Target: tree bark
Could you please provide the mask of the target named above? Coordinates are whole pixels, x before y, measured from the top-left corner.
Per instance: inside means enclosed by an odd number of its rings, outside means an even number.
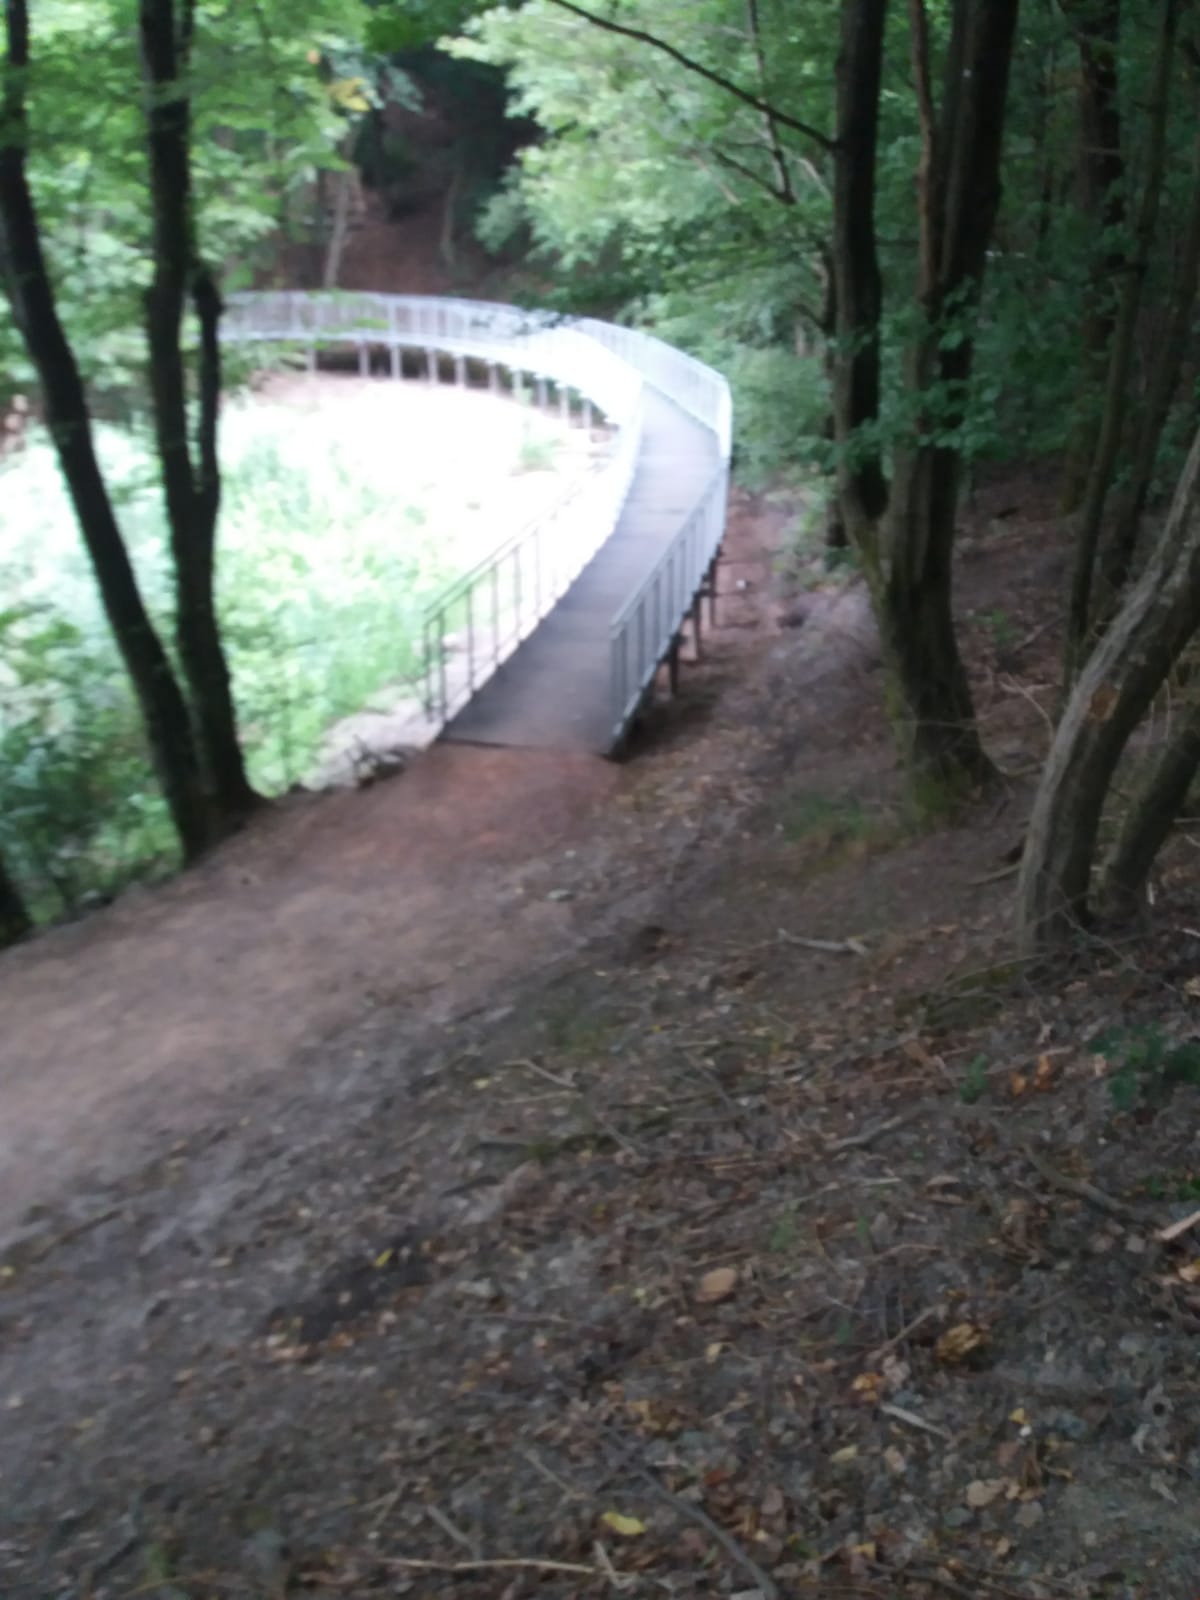
[[[186,859],[194,859],[209,841],[209,815],[185,702],[161,642],[146,612],[96,456],[89,410],[79,370],[58,314],[26,170],[28,126],[23,84],[29,67],[29,30],[26,0],[6,0],[5,16],[8,51],[0,116],[0,261],[14,318],[42,387],[45,417],[98,583],[104,609],[139,701],[151,753]]]
[[[196,735],[215,817],[221,829],[236,826],[262,802],[248,782],[238,737],[230,677],[214,605],[215,539],[221,494],[217,436],[221,375],[219,324],[222,308],[215,280],[198,253],[195,239],[190,158],[191,116],[187,75],[194,18],[193,0],[185,0],[177,18],[175,0],[140,0],[139,17],[143,70],[147,91],[146,119],[150,173],[154,274],[147,298],[147,330],[156,432],[175,574],[177,645],[190,692]],[[200,328],[198,420],[195,460],[189,431],[187,371],[182,348],[182,319],[189,294]]]
[[[876,239],[875,214],[880,94],[887,0],[843,0],[841,48],[837,67],[832,266],[836,332],[833,397],[842,519],[852,543],[869,564],[878,564],[877,526],[889,496],[877,438],[881,385],[880,319],[882,308],[882,284]]]
[[[17,886],[7,869],[4,859],[0,855],[0,950],[13,945],[30,933],[33,927],[32,920]]]
[[[1069,598],[1064,657],[1064,689],[1068,691],[1087,653],[1092,611],[1092,586],[1105,509],[1116,468],[1127,413],[1139,310],[1156,228],[1166,160],[1169,95],[1180,0],[1164,0],[1152,90],[1147,167],[1131,257],[1124,265],[1124,280],[1116,323],[1112,334],[1103,412],[1079,519]]]
[[[1163,432],[1178,385],[1184,356],[1189,344],[1194,309],[1200,281],[1200,139],[1196,145],[1192,199],[1183,243],[1174,273],[1166,331],[1156,351],[1137,432],[1133,463],[1128,483],[1122,489],[1111,531],[1102,543],[1099,555],[1100,586],[1094,607],[1101,626],[1107,622],[1130,575]]]
[[[1193,700],[1133,799],[1103,873],[1101,899],[1107,913],[1118,920],[1130,917],[1143,901],[1146,883],[1152,866],[1186,800],[1200,764],[1200,700]]]
[[[1102,383],[1116,322],[1116,300],[1113,290],[1126,264],[1119,236],[1125,219],[1124,172],[1119,84],[1121,0],[1075,0],[1065,11],[1074,28],[1080,71],[1078,122],[1079,138],[1078,205],[1091,226],[1096,252],[1082,328],[1083,355],[1082,380],[1083,404]],[[1063,511],[1074,511],[1081,503],[1087,487],[1089,465],[1095,453],[1098,431],[1094,418],[1083,415],[1067,460],[1063,492]]]
[[[1151,558],[1111,626],[1084,665],[1063,714],[1035,798],[1019,879],[1019,932],[1023,952],[1034,955],[1070,939],[1088,920],[1091,876],[1101,815],[1112,777],[1129,738],[1200,623],[1200,438],[1197,434],[1178,485],[1164,532]]]
[[[920,417],[915,443],[898,451],[888,511],[888,566],[883,608],[888,647],[901,699],[910,762],[917,776],[934,787],[931,799],[988,781],[995,772],[979,740],[970,688],[953,624],[952,559],[963,462],[959,445],[945,441],[964,421],[975,352],[972,329],[1000,198],[1000,157],[1019,0],[959,0],[954,12],[940,115],[935,129],[925,11],[922,0],[912,0],[912,32],[922,151],[918,175],[919,293],[924,325],[908,355],[907,387],[916,404],[933,387],[939,391],[937,432]],[[954,340],[943,338],[946,315],[964,320]]]

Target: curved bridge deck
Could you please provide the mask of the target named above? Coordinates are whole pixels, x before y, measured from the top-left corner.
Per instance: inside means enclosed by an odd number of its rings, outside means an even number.
[[[713,573],[724,530],[731,429],[730,389],[720,374],[651,336],[588,318],[566,319],[483,302],[374,294],[264,293],[232,295],[222,335],[230,341],[304,350],[311,369],[322,346],[356,348],[361,373],[373,370],[373,352],[384,351],[393,376],[403,376],[405,351],[423,355],[425,375],[435,383],[448,361],[459,384],[468,381],[468,363],[482,365],[493,390],[506,370],[521,391],[531,377],[537,402],[590,425],[598,412],[614,432],[615,446],[584,492],[503,544],[426,607],[422,645],[426,734],[466,743],[611,752],[618,747],[664,662],[676,663],[681,630]]]
[[[653,388],[646,397],[642,443],[628,495],[613,533],[535,631],[448,723],[443,738],[479,744],[608,752],[613,740],[610,656],[612,620],[626,600],[638,590],[668,549],[688,514],[697,506],[721,462],[714,434]]]

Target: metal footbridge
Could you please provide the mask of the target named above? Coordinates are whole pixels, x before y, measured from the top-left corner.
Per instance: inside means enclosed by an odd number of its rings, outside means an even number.
[[[615,752],[666,664],[675,672],[682,630],[712,589],[726,518],[732,411],[728,384],[720,374],[652,336],[607,323],[466,300],[355,293],[263,292],[231,296],[222,333],[227,342],[299,350],[314,369],[323,350],[354,351],[360,373],[486,384],[495,392],[518,391],[575,424],[604,430],[610,446],[596,469],[536,522],[504,542],[427,606],[423,629],[424,711],[443,738],[481,744]]]

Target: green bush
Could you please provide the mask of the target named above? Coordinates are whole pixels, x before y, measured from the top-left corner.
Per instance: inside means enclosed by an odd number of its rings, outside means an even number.
[[[420,671],[420,622],[424,601],[455,574],[462,553],[427,524],[423,507],[401,502],[367,441],[332,434],[329,414],[306,415],[261,403],[230,407],[224,429],[225,478],[220,535],[219,604],[251,779],[267,793],[280,792],[310,771],[326,730],[379,695],[400,700]],[[23,451],[0,468],[8,543],[0,565],[0,589],[9,605],[0,615],[0,847],[39,917],[59,915],[144,873],[164,870],[176,862],[173,834],[148,762],[138,708],[103,616],[94,580],[49,441],[35,434]],[[140,435],[102,426],[97,441],[143,593],[166,642],[172,638],[172,599],[160,492],[150,449]]]

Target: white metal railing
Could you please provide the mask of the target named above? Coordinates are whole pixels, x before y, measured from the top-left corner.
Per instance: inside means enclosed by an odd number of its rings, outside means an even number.
[[[678,532],[650,574],[620,610],[612,624],[610,639],[612,726],[612,743],[617,744],[643,699],[710,574],[724,534],[728,488],[728,464],[721,463],[695,508],[683,521]]]
[[[304,349],[312,366],[319,348],[336,343],[357,348],[361,371],[369,371],[372,350],[386,350],[394,376],[402,375],[402,350],[424,351],[428,375],[436,379],[442,358],[453,360],[457,381],[464,382],[467,360],[485,364],[494,386],[499,369],[530,379],[539,399],[548,403],[552,384],[564,417],[581,410],[589,422],[593,405],[617,431],[617,445],[598,471],[522,533],[507,541],[427,606],[424,621],[426,714],[440,723],[454,713],[534,629],[617,526],[641,452],[645,385],[652,385],[713,432],[721,465],[650,575],[615,615],[610,632],[612,743],[616,745],[657,673],[716,557],[723,536],[733,412],[728,384],[719,373],[650,335],[588,318],[574,319],[489,302],[351,292],[268,291],[230,295],[222,332],[229,343],[276,343]]]
[[[621,429],[615,450],[600,470],[588,476],[554,506],[436,597],[424,613],[425,714],[432,720],[444,721],[453,715],[538,626],[615,529],[636,468],[642,433],[641,414]]]

